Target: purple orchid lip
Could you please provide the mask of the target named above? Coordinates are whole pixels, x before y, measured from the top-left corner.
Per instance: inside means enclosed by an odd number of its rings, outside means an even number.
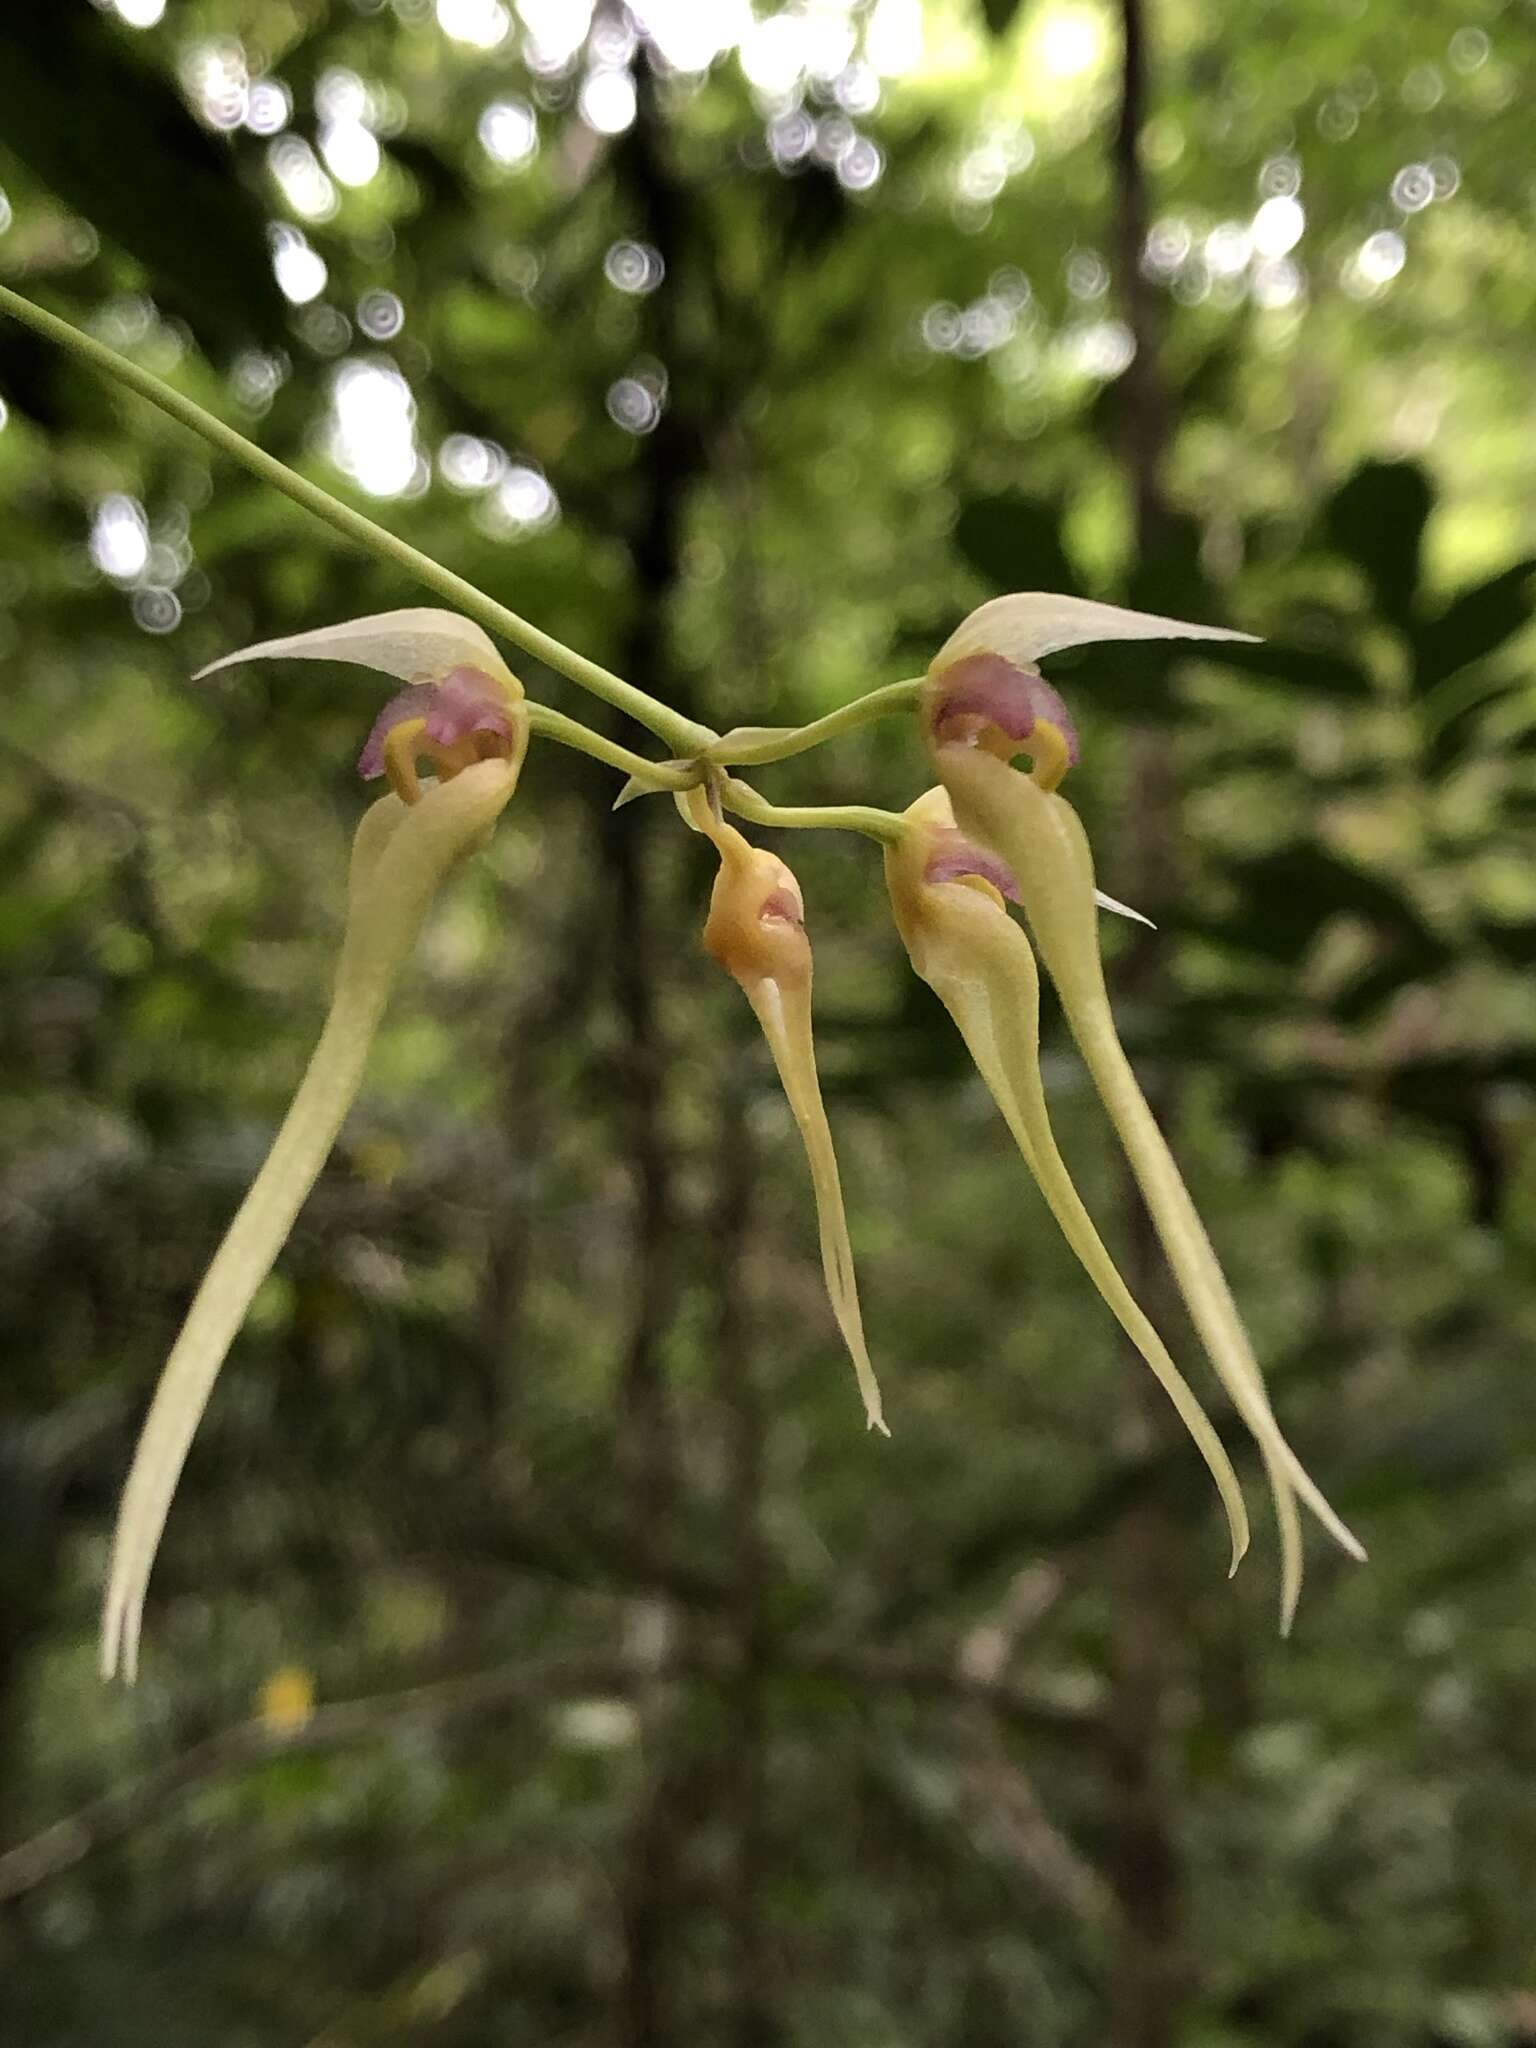
[[[933,833],[933,847],[924,870],[924,883],[931,885],[955,881],[974,876],[988,882],[1009,902],[1022,905],[1023,897],[1013,872],[1006,863],[968,840],[956,828],[941,828]]]
[[[764,901],[758,913],[759,922],[784,922],[798,927],[803,924],[803,912],[801,904],[793,892],[787,888],[781,887],[771,892]]]
[[[439,683],[412,685],[391,698],[374,722],[356,766],[363,779],[374,779],[385,773],[385,741],[393,727],[415,718],[425,719],[424,739],[436,746],[449,747],[476,733],[484,732],[511,739],[513,729],[505,693],[485,674],[467,666],[452,669]]]
[[[1061,696],[1036,670],[1021,668],[995,653],[983,652],[965,657],[944,670],[938,679],[942,693],[935,713],[933,736],[936,742],[964,736],[951,730],[960,719],[982,719],[1026,747],[1038,721],[1048,722],[1062,733],[1072,766],[1079,761],[1079,741],[1071,716]]]

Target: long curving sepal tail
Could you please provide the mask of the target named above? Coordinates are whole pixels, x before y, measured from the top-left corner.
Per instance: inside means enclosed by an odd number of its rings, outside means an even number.
[[[1168,1395],[1209,1468],[1226,1512],[1231,1544],[1230,1571],[1234,1573],[1250,1542],[1248,1519],[1239,1481],[1214,1426],[1116,1267],[1081,1198],[1054,1138],[1041,1069],[1039,1037],[1039,979],[1028,937],[986,893],[959,880],[926,885],[900,875],[901,852],[887,854],[887,870],[899,928],[916,971],[932,987],[949,1012],[1063,1235],[1120,1325]]]
[[[390,794],[368,809],[355,836],[349,879],[346,931],[330,1011],[303,1079],[265,1162],[213,1258],[161,1376],[135,1452],[118,1514],[101,1626],[102,1674],[136,1676],[144,1597],[158,1545],[189,1446],[227,1352],[325,1162],[361,1083],[367,1055],[389,993],[440,882],[454,863],[481,843],[515,789],[520,758],[483,761],[430,790],[412,807]]]
[[[781,984],[769,978],[746,990],[770,1050],[805,1149],[812,1178],[823,1270],[833,1313],[852,1360],[869,1427],[888,1436],[878,1385],[864,1335],[851,1245],[833,1140],[819,1085],[812,1032],[809,981]]]
[[[1241,1317],[1196,1208],[1117,1036],[1099,954],[1092,860],[1085,833],[1072,806],[981,748],[943,745],[934,756],[962,829],[1009,862],[1018,878],[1029,923],[1095,1086],[1116,1129],[1199,1335],[1236,1408],[1259,1445],[1273,1494],[1281,1540],[1281,1624],[1289,1631],[1302,1582],[1302,1552],[1295,1500],[1299,1497],[1349,1555],[1363,1560],[1364,1549],[1312,1481],[1279,1428]]]

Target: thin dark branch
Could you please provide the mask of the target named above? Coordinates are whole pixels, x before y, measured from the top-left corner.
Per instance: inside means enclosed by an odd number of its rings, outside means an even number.
[[[754,1319],[746,1285],[746,1255],[751,1224],[754,1160],[739,1078],[732,1072],[723,1085],[717,1129],[717,1167],[710,1235],[720,1269],[715,1333],[717,1384],[729,1417],[730,1533],[735,1582],[734,1609],[736,1671],[728,1689],[729,1731],[724,1748],[723,1799],[733,1837],[733,1857],[725,1908],[732,1958],[731,2036],[740,2048],[768,2048],[778,2038],[764,1896],[769,1849],[767,1785],[770,1732],[765,1688],[771,1657],[766,1604],[769,1562],[762,1517],[766,1423],[754,1356]]]
[[[523,1708],[601,1693],[629,1693],[636,1685],[688,1680],[709,1684],[733,1683],[739,1671],[734,1654],[688,1651],[669,1663],[612,1654],[548,1658],[320,1707],[300,1728],[281,1729],[259,1715],[236,1723],[110,1791],[0,1855],[0,1902],[21,1896],[164,1817],[208,1785],[277,1757],[325,1754],[386,1737],[416,1722],[441,1730],[492,1721]],[[772,1663],[771,1678],[782,1680],[826,1679],[860,1690],[903,1693],[948,1703],[988,1706],[1017,1728],[1080,1740],[1094,1730],[1091,1718],[1046,1703],[1001,1681],[971,1676],[957,1667],[880,1652],[785,1645]]]
[[[1081,1740],[1092,1735],[1100,1724],[1094,1714],[1058,1705],[1005,1680],[966,1671],[961,1665],[875,1648],[808,1647],[782,1649],[774,1663],[774,1676],[813,1676],[835,1680],[858,1689],[898,1692],[938,1701],[984,1705],[1022,1731]]]
[[[607,1656],[557,1658],[416,1687],[402,1692],[322,1706],[301,1727],[284,1730],[258,1715],[221,1731],[101,1797],[0,1856],[0,1901],[20,1896],[157,1819],[212,1782],[273,1757],[322,1754],[387,1735],[416,1721],[428,1722],[439,1729],[493,1717],[521,1706],[623,1687],[632,1676],[629,1665]]]
[[[651,806],[637,805],[604,816],[601,847],[612,920],[614,993],[621,1031],[616,1079],[635,1207],[629,1334],[619,1393],[621,1445],[629,1515],[637,1535],[664,1540],[675,1524],[681,1476],[679,1430],[665,1369],[664,1341],[675,1310],[686,1234],[680,1227],[674,1147],[666,1118],[666,1080],[672,1066],[658,1003],[660,980]],[[679,321],[679,295],[688,289],[688,195],[672,170],[655,75],[640,68],[638,116],[617,159],[645,239],[661,258],[664,287],[648,298],[644,323],[646,340],[667,371],[670,388],[635,470],[636,495],[624,530],[634,572],[635,612],[625,651],[625,671],[644,689],[679,702],[670,661],[669,611],[680,577],[686,508],[705,463]],[[690,1825],[693,1772],[683,1755],[670,1704],[654,1683],[641,1677],[634,1690],[641,1731],[642,1772],[621,1890],[624,1965],[616,2032],[626,2048],[660,2048],[676,2036],[673,2008],[682,1909],[680,1871]],[[684,1635],[688,1620],[654,1600],[630,1615],[632,1629],[661,1638]]]
[[[1139,144],[1149,110],[1149,27],[1145,0],[1121,0],[1123,47],[1120,104],[1111,150],[1115,187],[1114,241],[1119,298],[1136,348],[1122,380],[1124,453],[1133,493],[1138,550],[1144,559],[1153,550],[1168,520],[1163,475],[1172,422],[1161,360],[1161,302],[1143,267],[1150,209]]]
[[[1114,1824],[1105,1862],[1114,1904],[1115,1944],[1107,2032],[1111,2048],[1171,2048],[1179,2034],[1183,2001],[1183,1876],[1170,1782],[1169,1726],[1174,1690],[1171,1644],[1179,1634],[1179,1535],[1165,1497],[1151,1487],[1128,1510],[1115,1534],[1114,1678],[1107,1715],[1105,1752],[1113,1793]],[[1140,150],[1151,98],[1148,0],[1121,0],[1123,51],[1119,115],[1112,146],[1117,287],[1135,349],[1123,383],[1122,452],[1132,501],[1137,555],[1144,570],[1155,561],[1173,526],[1164,477],[1174,418],[1161,360],[1162,308],[1143,267],[1150,208]],[[1180,839],[1177,786],[1166,735],[1144,731],[1133,740],[1129,863],[1144,882],[1154,917],[1173,896]],[[1159,1324],[1170,1295],[1162,1247],[1128,1169],[1124,1178],[1134,1292]],[[1137,1370],[1127,1389],[1121,1420],[1122,1448],[1141,1460],[1167,1441],[1169,1421],[1147,1375]],[[1162,975],[1162,954],[1151,944],[1134,949],[1124,979],[1142,999],[1154,998]],[[1170,1081],[1154,1105],[1160,1121],[1170,1124],[1178,1108]]]

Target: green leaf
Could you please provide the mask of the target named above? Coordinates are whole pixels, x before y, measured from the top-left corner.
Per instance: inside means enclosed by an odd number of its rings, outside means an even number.
[[[1188,658],[1185,649],[1166,644],[1148,643],[1107,643],[1084,649],[1071,649],[1046,657],[1040,665],[1042,673],[1085,711],[1096,710],[1116,719],[1149,724],[1177,724],[1189,714],[1173,688],[1180,661]]]
[[[279,345],[288,337],[287,310],[273,274],[262,212],[238,183],[229,146],[201,130],[168,81],[146,63],[84,0],[50,8],[8,10],[0,52],[0,132],[6,145],[63,201],[145,266],[153,293],[222,349],[253,340]]]
[[[1182,379],[1179,395],[1179,410],[1183,416],[1200,411],[1221,416],[1234,411],[1237,384],[1246,362],[1251,339],[1248,322],[1238,318],[1229,324],[1210,347],[1201,354]]]
[[[1166,515],[1154,546],[1140,556],[1130,571],[1123,600],[1130,607],[1194,621],[1211,620],[1217,603],[1202,561],[1204,530],[1202,522],[1186,512],[1175,511]]]
[[[1237,866],[1229,875],[1242,892],[1242,914],[1206,929],[1206,936],[1283,963],[1298,960],[1330,917],[1342,914],[1356,915],[1407,946],[1421,963],[1441,957],[1440,943],[1424,925],[1416,909],[1391,881],[1375,875],[1316,844],[1297,843]]]
[[[955,544],[972,568],[1000,591],[1045,590],[1084,595],[1083,584],[1064,547],[1061,507],[1022,492],[1010,491],[971,497],[962,506],[954,531]]]
[[[1491,654],[1529,624],[1536,611],[1536,558],[1526,558],[1458,594],[1436,618],[1427,621],[1414,632],[1415,688],[1426,692],[1448,677]]]
[[[1497,922],[1488,921],[1479,926],[1478,935],[1482,942],[1506,964],[1526,971],[1536,965],[1536,924]]]
[[[1431,937],[1409,937],[1395,940],[1380,959],[1336,992],[1328,1006],[1340,1023],[1356,1027],[1366,1023],[1406,988],[1426,985],[1445,972],[1455,957],[1449,948]]]
[[[1412,462],[1366,461],[1343,484],[1325,507],[1325,528],[1332,546],[1358,566],[1369,583],[1378,611],[1391,622],[1406,629],[1413,619],[1421,576],[1423,534],[1435,501],[1434,485],[1422,466]]]
[[[1306,694],[1335,700],[1368,702],[1375,693],[1370,675],[1361,665],[1345,656],[1332,652],[1267,641],[1258,644],[1224,643],[1201,644],[1199,658],[1253,676],[1276,680]]]

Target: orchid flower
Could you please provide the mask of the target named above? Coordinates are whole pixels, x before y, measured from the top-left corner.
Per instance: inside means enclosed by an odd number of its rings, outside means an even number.
[[[948,793],[941,787],[918,799],[904,815],[908,830],[885,853],[886,877],[896,922],[914,969],[946,1006],[1061,1230],[1102,1297],[1165,1390],[1209,1466],[1228,1516],[1234,1572],[1248,1545],[1248,1521],[1239,1482],[1214,1427],[1113,1263],[1069,1174],[1052,1131],[1040,1063],[1038,974],[1028,938],[1008,915],[1005,900],[1020,902],[1019,886],[1006,864],[969,842],[955,827]]]
[[[1256,1358],[1216,1254],[1116,1033],[1099,953],[1093,861],[1081,821],[1057,788],[1080,751],[1066,704],[1035,666],[1043,655],[1069,646],[1112,640],[1169,639],[1245,640],[1252,637],[1063,596],[1032,593],[995,599],[971,614],[935,657],[924,683],[919,714],[938,777],[949,795],[959,832],[1006,866],[1076,1042],[1123,1146],[1186,1304],[1211,1362],[1261,1450],[1281,1531],[1281,1629],[1292,1623],[1303,1573],[1298,1498],[1353,1557],[1365,1552],[1306,1473],[1275,1420]],[[1010,765],[1020,752],[1031,758],[1029,775]],[[1026,1123],[1028,1139],[1040,1159],[1041,1135]]]
[[[376,720],[358,765],[365,779],[387,774],[393,788],[366,811],[353,838],[344,936],[330,1011],[303,1078],[270,1152],[208,1268],[162,1373],[130,1470],[118,1515],[102,1623],[102,1670],[134,1677],[146,1587],[177,1480],[218,1373],[259,1286],[270,1271],[359,1091],[369,1049],[390,991],[441,881],[462,858],[481,846],[515,790],[529,734],[521,687],[480,628],[448,612],[415,608],[268,642],[231,654],[201,673],[262,657],[358,662],[407,683]],[[421,782],[417,764],[425,759],[437,769],[438,781]]]
[[[850,1240],[833,1141],[819,1085],[812,1030],[812,955],[804,927],[803,897],[792,871],[776,855],[755,846],[716,812],[708,791],[700,788],[676,799],[685,821],[713,842],[720,858],[703,935],[704,948],[741,986],[761,1025],[807,1154],[817,1209],[823,1271],[833,1313],[852,1360],[869,1427],[887,1435],[877,1383],[864,1336]]]

